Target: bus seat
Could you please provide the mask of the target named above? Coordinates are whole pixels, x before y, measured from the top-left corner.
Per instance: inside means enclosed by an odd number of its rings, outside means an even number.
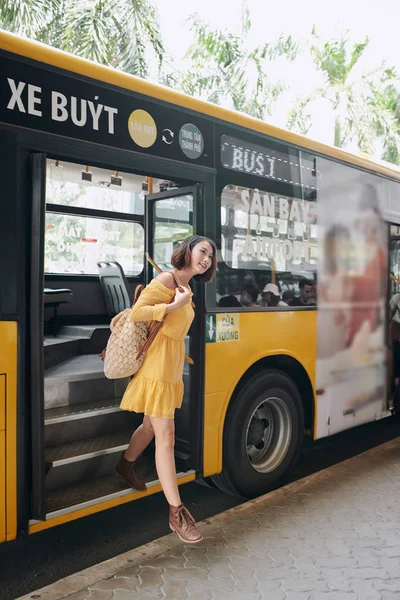
[[[100,283],[103,291],[107,310],[109,316],[113,317],[123,310],[131,306],[133,302],[133,295],[124,273],[123,269],[119,263],[115,261],[103,261],[98,263]]]
[[[44,288],[44,308],[53,308],[54,310],[52,324],[52,328],[54,336],[56,336],[58,332],[59,326],[58,307],[60,304],[67,303],[71,301],[73,297],[72,291],[69,289],[58,289]]]

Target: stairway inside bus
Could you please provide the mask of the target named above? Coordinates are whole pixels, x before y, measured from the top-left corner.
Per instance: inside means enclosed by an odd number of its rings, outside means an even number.
[[[103,364],[99,356],[106,344],[110,331],[108,325],[71,325],[62,327],[56,337],[46,334],[44,344],[44,360],[45,372],[44,387],[45,409],[45,442],[47,515],[91,505],[103,499],[107,500],[133,492],[127,483],[116,475],[115,467],[122,452],[126,449],[133,431],[141,422],[140,415],[119,410],[120,400],[130,379],[110,381],[104,377]],[[149,487],[158,482],[154,462],[154,450],[151,446],[138,461],[137,469]],[[177,457],[177,471],[188,470]]]

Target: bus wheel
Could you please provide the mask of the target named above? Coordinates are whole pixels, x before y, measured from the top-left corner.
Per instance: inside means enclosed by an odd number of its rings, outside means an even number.
[[[223,491],[249,498],[255,497],[274,489],[293,466],[300,452],[303,437],[304,419],[303,407],[299,391],[293,380],[284,373],[276,370],[268,370],[254,375],[239,392],[228,412],[224,429],[223,470],[221,474],[212,477],[215,484]]]

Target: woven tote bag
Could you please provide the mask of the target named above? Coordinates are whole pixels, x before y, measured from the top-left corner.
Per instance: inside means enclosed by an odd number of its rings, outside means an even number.
[[[138,372],[145,358],[145,354],[162,326],[163,322],[155,322],[150,328],[148,322],[142,321],[130,321],[131,307],[123,311],[114,317],[110,324],[111,333],[106,347],[101,356],[104,361],[104,374],[109,379],[116,379],[130,377]],[[142,285],[138,285],[135,290],[133,307],[143,289]],[[173,273],[170,272],[177,286],[179,285]]]
[[[142,364],[144,359],[144,352],[138,356],[141,349],[145,344],[148,338],[148,323],[143,321],[130,321],[131,307],[116,315],[111,321],[110,326],[111,334],[108,341],[105,353],[104,362],[104,373],[107,378],[112,379],[124,378],[134,375],[138,371]],[[135,303],[143,286],[138,286],[135,291]]]

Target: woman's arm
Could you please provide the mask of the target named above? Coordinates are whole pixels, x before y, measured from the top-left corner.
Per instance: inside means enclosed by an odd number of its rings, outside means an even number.
[[[168,301],[168,297],[167,293],[163,294],[159,289],[146,287],[139,296],[139,298],[131,310],[130,317],[131,321],[162,321],[165,315]]]
[[[156,279],[172,292],[170,293],[150,284],[143,290],[137,301],[131,311],[130,318],[133,321],[162,321],[166,315],[180,308],[185,304],[190,301],[190,293],[188,289],[182,286],[175,289],[175,283],[173,277],[167,273],[161,273]],[[173,292],[175,292],[175,296],[173,296]]]
[[[162,273],[155,279],[171,290],[171,293],[156,286],[149,285],[143,290],[131,311],[130,318],[133,321],[162,321],[167,313],[167,307],[173,298],[172,293],[175,287],[175,283],[173,277],[167,273]]]

